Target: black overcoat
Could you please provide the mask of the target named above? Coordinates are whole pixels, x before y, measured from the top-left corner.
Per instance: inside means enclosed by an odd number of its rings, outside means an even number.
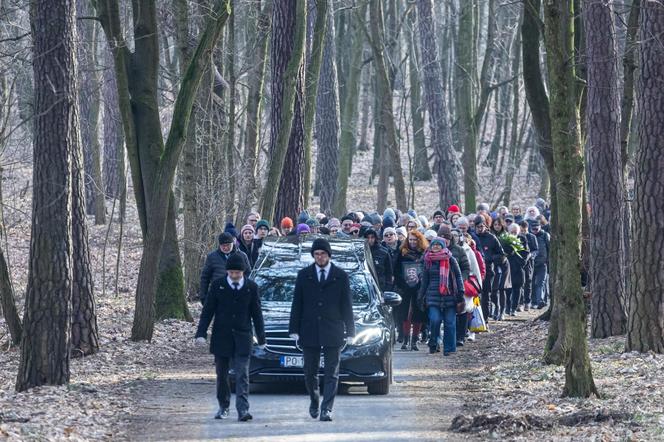
[[[215,280],[212,284],[200,318],[196,337],[206,337],[210,322],[214,319],[210,341],[210,353],[219,357],[250,356],[253,343],[252,322],[255,330],[257,340],[260,345],[265,344],[265,332],[260,300],[256,283],[245,278],[243,287],[236,291],[230,286],[226,277]]]
[[[299,345],[303,347],[314,347],[327,346],[331,347],[342,346],[346,337],[351,337],[355,335],[355,327],[352,306],[352,297],[348,275],[341,269],[332,264],[330,268],[330,273],[323,284],[319,283],[316,265],[312,264],[298,272],[290,316],[289,334],[297,333],[299,337]]]

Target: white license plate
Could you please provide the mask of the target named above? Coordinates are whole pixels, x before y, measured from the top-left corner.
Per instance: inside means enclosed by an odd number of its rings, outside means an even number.
[[[280,363],[281,367],[291,367],[302,368],[304,364],[303,361],[303,356],[289,356],[285,355],[280,357]]]
[[[281,367],[289,367],[302,368],[304,364],[303,356],[291,356],[285,355],[280,357],[280,363]],[[324,369],[324,360],[321,356],[320,363],[320,367]]]

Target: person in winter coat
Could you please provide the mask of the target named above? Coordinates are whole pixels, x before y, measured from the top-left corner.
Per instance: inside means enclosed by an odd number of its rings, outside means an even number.
[[[532,296],[534,265],[534,261],[538,253],[538,243],[537,238],[533,234],[529,232],[529,223],[523,219],[519,224],[522,234],[526,239],[528,245],[529,255],[526,261],[524,268],[523,295],[523,308],[525,311],[529,311],[532,300]]]
[[[250,269],[252,269],[257,261],[262,242],[261,240],[254,238],[255,234],[254,228],[249,224],[242,227],[240,237],[238,249],[247,255],[248,259],[249,259]]]
[[[425,312],[421,310],[417,303],[417,296],[420,285],[421,276],[423,271],[423,260],[424,254],[428,247],[428,243],[422,234],[415,229],[408,232],[407,240],[402,245],[394,266],[394,274],[395,284],[402,298],[402,302],[396,309],[398,313],[398,324],[402,324],[403,340],[402,350],[410,349],[418,352],[417,341],[422,324],[426,319]]]
[[[396,229],[392,227],[386,227],[383,232],[383,240],[380,245],[384,246],[390,256],[390,259],[393,265],[396,261],[397,256],[400,252],[401,243],[398,239]]]
[[[515,316],[521,301],[522,288],[525,278],[524,268],[529,257],[529,251],[527,238],[521,234],[520,228],[517,223],[512,223],[509,228],[509,233],[515,236],[520,240],[523,250],[511,254],[508,257],[512,287],[507,290],[507,314],[511,316]]]
[[[504,251],[499,241],[488,229],[484,215],[478,215],[475,219],[475,228],[478,240],[477,245],[485,263],[486,271],[485,277],[482,283],[482,293],[481,302],[482,312],[485,318],[489,318],[490,299],[494,286],[496,291],[499,289],[500,279],[502,275],[501,269],[507,264]]]
[[[309,415],[314,419],[319,416],[319,385],[318,374],[320,366],[320,354],[324,357],[323,401],[320,405],[320,421],[331,421],[334,402],[338,387],[340,355],[344,343],[350,344],[355,334],[355,327],[349,278],[345,271],[330,261],[332,252],[329,242],[323,238],[317,238],[312,242],[311,253],[315,262],[309,266],[299,271],[296,280],[288,330],[290,337],[298,342],[303,349],[305,385],[310,397]]]
[[[447,356],[456,351],[456,325],[458,305],[464,305],[464,293],[462,275],[457,262],[452,253],[445,245],[446,241],[442,238],[435,238],[424,256],[424,269],[422,275],[422,279],[418,295],[418,304],[427,310],[430,324],[429,354],[433,354],[439,349],[438,342],[440,334],[440,326],[442,321],[444,327],[443,344],[443,354]]]
[[[381,292],[387,291],[391,289],[393,284],[393,268],[390,255],[387,249],[381,245],[376,231],[372,228],[368,228],[365,233],[366,242],[370,250],[378,279],[378,284]]]
[[[465,251],[462,246],[458,243],[459,233],[455,236],[449,226],[443,225],[439,230],[439,237],[443,238],[445,241],[446,248],[450,250],[453,256],[457,262],[461,271],[462,281],[469,280],[471,268]],[[457,314],[456,325],[456,346],[464,346],[467,325],[467,313],[462,311]]]
[[[245,278],[246,262],[242,255],[237,253],[230,256],[226,264],[226,275],[214,280],[201,314],[196,335],[196,343],[205,345],[209,324],[214,320],[210,342],[210,352],[215,356],[217,395],[219,409],[214,419],[226,419],[229,415],[230,400],[229,367],[232,362],[235,374],[236,396],[236,406],[239,421],[248,421],[252,419],[249,409],[249,365],[253,342],[252,323],[259,348],[265,346],[265,337],[264,324],[257,284]]]
[[[510,266],[507,258],[516,252],[511,245],[503,241],[503,235],[507,233],[505,229],[505,225],[502,218],[498,217],[492,221],[491,228],[491,232],[498,240],[504,252],[503,258],[498,261],[494,261],[494,271],[495,275],[492,284],[491,300],[494,305],[494,320],[503,320],[507,305],[507,291],[511,286]]]
[[[292,232],[294,227],[294,225],[292,219],[288,217],[286,217],[282,219],[280,224],[281,228],[281,234],[282,236],[286,236]]]
[[[218,249],[207,255],[200,279],[200,301],[204,306],[207,296],[211,281],[226,277],[226,266],[229,259],[233,255],[238,254],[245,264],[244,269],[245,277],[248,277],[250,270],[250,264],[247,255],[235,248],[235,238],[230,234],[225,232],[220,235],[218,239],[219,245]]]
[[[533,283],[533,306],[537,306],[538,310],[544,308],[546,305],[543,298],[544,285],[548,270],[548,266],[550,247],[550,237],[548,233],[542,230],[539,222],[536,221],[530,224],[532,234],[536,237],[538,245],[538,253],[534,260]]]

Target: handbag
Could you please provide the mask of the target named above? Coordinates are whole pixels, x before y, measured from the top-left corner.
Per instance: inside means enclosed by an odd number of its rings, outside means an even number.
[[[465,295],[473,297],[478,297],[481,291],[476,275],[470,275],[469,278],[464,281],[464,291]]]
[[[483,332],[487,332],[488,330],[481,308],[476,306],[472,313],[473,313],[472,317],[470,322],[469,329],[472,332],[478,333]]]

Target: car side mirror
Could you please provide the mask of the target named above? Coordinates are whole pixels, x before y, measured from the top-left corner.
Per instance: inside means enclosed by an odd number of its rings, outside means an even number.
[[[383,293],[383,303],[388,306],[395,306],[399,305],[402,301],[402,300],[401,296],[397,293],[395,292],[387,291]]]

